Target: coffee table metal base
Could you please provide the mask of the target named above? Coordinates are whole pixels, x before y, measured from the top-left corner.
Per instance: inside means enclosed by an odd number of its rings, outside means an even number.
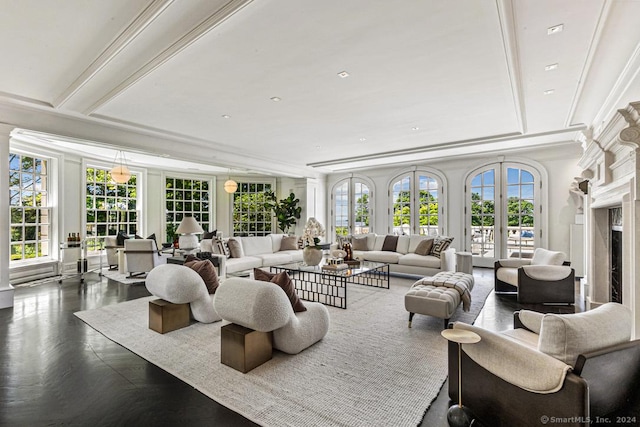
[[[298,295],[301,299],[314,302],[319,302],[326,305],[347,309],[347,283],[389,289],[389,264],[382,264],[363,272],[359,272],[356,274],[349,274],[349,272],[342,272],[339,274],[328,272],[318,267],[312,270],[291,268],[290,265],[280,266],[270,266],[271,272],[276,272],[287,271],[291,277]]]

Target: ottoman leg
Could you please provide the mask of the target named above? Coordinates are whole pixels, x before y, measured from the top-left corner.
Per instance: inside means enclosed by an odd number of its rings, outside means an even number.
[[[412,326],[412,319],[415,313],[411,312],[409,314],[409,318],[408,327],[411,328]]]

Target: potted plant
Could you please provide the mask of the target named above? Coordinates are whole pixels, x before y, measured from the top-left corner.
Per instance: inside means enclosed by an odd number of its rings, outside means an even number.
[[[273,191],[267,191],[265,194],[266,201],[265,206],[273,211],[279,228],[283,233],[288,234],[289,229],[296,224],[298,218],[300,219],[302,208],[297,204],[301,201],[292,193],[286,198],[278,200]]]
[[[176,237],[175,231],[177,228],[176,224],[172,223],[167,223],[166,226],[166,239],[168,245],[169,243],[169,247],[175,243],[177,239]],[[165,244],[162,245],[165,246]]]

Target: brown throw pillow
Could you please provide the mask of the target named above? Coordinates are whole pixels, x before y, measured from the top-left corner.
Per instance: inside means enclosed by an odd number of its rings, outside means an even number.
[[[243,249],[240,242],[234,239],[229,239],[228,242],[227,241],[230,253],[230,257],[235,258],[240,258],[244,256]]]
[[[382,251],[388,251],[395,252],[397,246],[398,236],[390,235],[386,235],[385,238],[382,248]]]
[[[283,236],[281,243],[280,248],[281,251],[288,250],[297,250],[298,248],[298,237],[296,236]]]
[[[367,251],[368,247],[367,243],[368,239],[367,236],[352,236],[352,249],[354,250],[363,251]]]
[[[432,249],[434,242],[434,238],[427,238],[421,241],[420,241],[416,248],[414,252],[419,255],[426,256],[431,254]]]
[[[430,253],[438,258],[440,258],[442,252],[446,250],[450,245],[454,239],[453,237],[437,236],[434,241],[433,246]]]
[[[286,271],[278,273],[271,273],[261,269],[255,268],[254,271],[254,276],[255,280],[270,282],[280,286],[285,292],[291,303],[294,312],[299,312],[306,311],[307,309],[297,295],[294,285]]]
[[[184,266],[188,267],[197,272],[202,278],[210,295],[215,293],[219,285],[219,281],[216,268],[209,260],[198,260],[195,256],[189,255],[185,261]]]

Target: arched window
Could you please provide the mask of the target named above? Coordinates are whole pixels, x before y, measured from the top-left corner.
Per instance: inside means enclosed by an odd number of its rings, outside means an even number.
[[[373,200],[373,184],[363,178],[351,177],[340,181],[334,185],[332,193],[332,220],[333,234],[336,239],[341,236],[345,236],[351,234],[359,234],[371,232],[373,224],[372,212]]]
[[[445,204],[444,179],[440,174],[434,171],[414,170],[399,175],[392,179],[389,189],[391,207],[390,208],[391,216],[390,221],[392,233],[400,235],[407,234],[436,235],[445,233],[446,226],[443,213]]]
[[[515,162],[487,164],[473,171],[468,175],[465,188],[467,202],[466,229],[467,245],[473,254],[475,265],[490,267],[497,258],[531,258],[534,248],[540,245],[542,237],[541,199],[542,183],[539,170],[535,167],[527,164]]]

